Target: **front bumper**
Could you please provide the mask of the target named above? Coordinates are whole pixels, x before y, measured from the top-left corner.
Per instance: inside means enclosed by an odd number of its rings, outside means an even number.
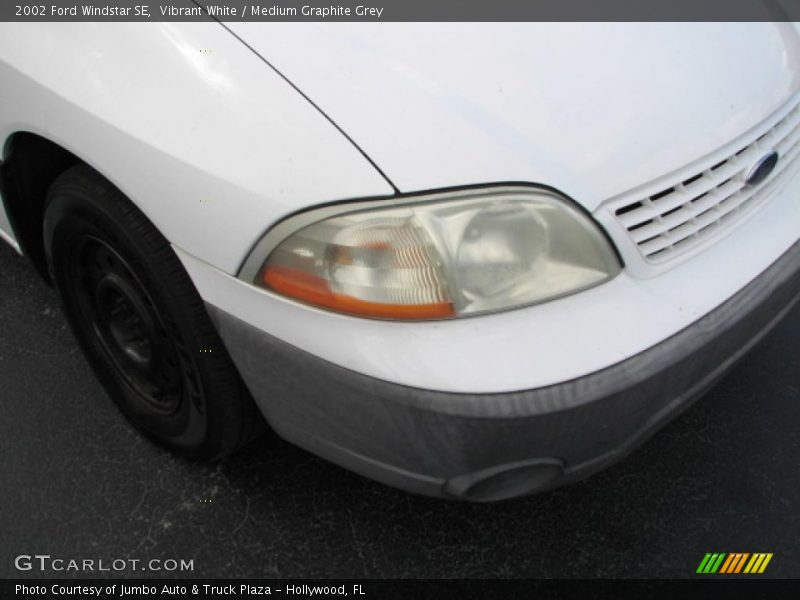
[[[390,485],[426,495],[482,501],[499,500],[544,490],[582,478],[622,458],[684,409],[728,369],[787,313],[800,296],[800,241],[757,278],[715,310],[658,345],[603,370],[556,385],[511,393],[474,395],[416,389],[375,379],[333,364],[298,349],[208,304],[209,312],[251,392],[272,427],[286,439],[347,468]]]

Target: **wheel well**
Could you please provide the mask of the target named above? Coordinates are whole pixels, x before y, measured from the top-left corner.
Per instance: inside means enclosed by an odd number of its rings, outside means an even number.
[[[12,135],[6,143],[0,176],[6,212],[22,252],[30,258],[37,270],[45,280],[50,281],[44,251],[42,228],[45,201],[48,189],[55,179],[68,168],[81,162],[76,156],[57,144],[41,136],[27,132],[19,132]]]

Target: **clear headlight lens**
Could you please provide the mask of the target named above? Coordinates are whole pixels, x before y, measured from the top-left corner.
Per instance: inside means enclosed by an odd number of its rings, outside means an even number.
[[[269,252],[267,259],[254,268],[253,256],[244,267],[257,284],[297,300],[342,313],[371,317],[394,319],[440,319],[502,310],[548,300],[594,286],[615,276],[622,268],[612,248],[593,221],[554,192],[530,188],[505,188],[456,192],[400,201],[362,203],[312,211],[294,219],[307,223],[277,242],[269,236],[292,228],[292,218],[268,234],[259,246]]]

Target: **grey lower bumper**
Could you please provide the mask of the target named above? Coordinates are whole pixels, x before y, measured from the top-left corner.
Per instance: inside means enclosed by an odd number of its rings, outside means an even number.
[[[283,437],[338,464],[385,483],[422,494],[482,501],[497,500],[539,491],[582,478],[623,457],[690,404],[785,315],[800,296],[800,242],[754,281],[717,309],[659,345],[604,370],[554,386],[505,394],[473,395],[436,392],[387,383],[332,364],[289,345],[216,308],[207,307],[238,368],[271,426]]]

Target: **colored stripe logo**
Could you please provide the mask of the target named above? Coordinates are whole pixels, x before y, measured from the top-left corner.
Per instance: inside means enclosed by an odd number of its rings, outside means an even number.
[[[773,556],[773,553],[706,553],[696,571],[699,574],[759,574],[764,573]]]

